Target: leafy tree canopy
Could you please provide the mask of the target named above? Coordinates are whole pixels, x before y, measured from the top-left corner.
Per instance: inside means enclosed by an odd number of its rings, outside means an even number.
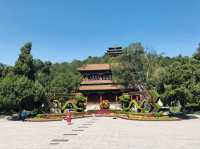
[[[200,44],[198,47],[196,53],[194,53],[193,57],[184,57],[180,55],[176,57],[168,57],[150,50],[144,48],[142,44],[137,42],[125,47],[121,55],[117,57],[109,57],[107,54],[100,57],[89,57],[84,60],[75,60],[71,62],[56,63],[46,62],[39,59],[33,59],[31,54],[32,44],[28,43],[21,47],[19,56],[14,66],[7,66],[0,63],[0,112],[17,112],[23,109],[31,110],[42,111],[42,104],[45,104],[48,108],[48,97],[49,93],[63,93],[61,94],[68,98],[71,93],[75,92],[78,87],[80,80],[80,75],[77,68],[85,64],[96,63],[110,63],[113,67],[113,79],[116,83],[123,84],[126,88],[145,89],[157,91],[166,105],[173,105],[179,102],[183,107],[188,104],[200,104]]]

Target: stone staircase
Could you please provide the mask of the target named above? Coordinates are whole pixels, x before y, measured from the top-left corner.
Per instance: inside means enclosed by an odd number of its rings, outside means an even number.
[[[121,104],[119,103],[110,103],[110,109],[113,110],[122,110]]]
[[[100,110],[100,106],[99,103],[88,103],[86,107],[86,111],[93,110]],[[122,110],[121,105],[120,103],[110,103],[110,110]]]
[[[95,103],[88,103],[86,107],[86,111],[93,110],[100,110],[100,108],[99,104]]]

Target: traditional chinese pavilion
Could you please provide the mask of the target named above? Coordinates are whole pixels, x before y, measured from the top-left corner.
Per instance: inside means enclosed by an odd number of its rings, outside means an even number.
[[[133,89],[129,89],[125,91],[123,86],[115,83],[113,82],[111,66],[110,64],[87,64],[78,69],[78,70],[81,74],[81,81],[79,89],[79,92],[83,93],[84,96],[87,97],[87,106],[90,105],[99,105],[99,103],[103,100],[108,100],[113,108],[114,109],[118,109],[118,107],[122,108],[121,107],[119,103],[119,96],[121,96],[124,92],[128,93],[131,97],[133,99],[140,99],[140,94]],[[122,47],[118,46],[115,46],[107,49],[106,55],[113,57],[119,56],[122,52]]]
[[[115,46],[108,48],[108,49],[106,53],[108,55],[112,57],[114,57],[118,56],[122,54],[122,47],[120,46]]]
[[[79,91],[83,93],[87,98],[87,103],[98,103],[103,100],[109,100],[110,103],[117,103],[118,101],[119,96],[122,94],[122,87],[119,85],[113,83],[112,76],[111,65],[109,64],[88,64],[78,69],[82,76],[82,79],[80,85]]]

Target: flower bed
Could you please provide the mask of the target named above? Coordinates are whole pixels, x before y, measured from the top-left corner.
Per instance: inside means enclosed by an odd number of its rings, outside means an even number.
[[[64,119],[65,115],[66,114],[38,114],[37,116],[32,118],[26,119],[26,121],[38,122],[42,121],[40,122],[45,121],[60,121]],[[72,117],[73,119],[87,117],[89,116],[84,112],[72,112]]]
[[[131,120],[147,121],[171,121],[182,120],[179,118],[167,116],[157,116],[151,115],[153,116],[149,115],[144,116],[146,115],[138,115],[132,114],[128,114],[128,119]]]
[[[43,122],[56,121],[60,121],[63,119],[59,118],[53,118],[49,119],[45,118],[28,118],[30,119],[26,119],[25,121],[30,122]]]
[[[180,120],[182,119],[174,116],[169,116],[163,115],[160,113],[138,113],[114,111],[110,111],[107,113],[100,114],[96,114],[98,112],[96,111],[90,111],[88,112],[72,112],[72,117],[73,119],[80,118],[84,118],[93,116],[95,113],[96,116],[107,117],[116,117],[124,119],[132,120],[145,121],[175,121]],[[36,117],[25,120],[27,121],[38,122],[55,121],[60,121],[64,119],[65,115],[66,114],[38,114]]]

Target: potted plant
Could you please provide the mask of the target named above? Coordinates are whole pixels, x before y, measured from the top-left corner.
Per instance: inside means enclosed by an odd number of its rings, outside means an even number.
[[[108,100],[102,100],[100,103],[100,109],[109,109],[110,108],[110,104]]]

